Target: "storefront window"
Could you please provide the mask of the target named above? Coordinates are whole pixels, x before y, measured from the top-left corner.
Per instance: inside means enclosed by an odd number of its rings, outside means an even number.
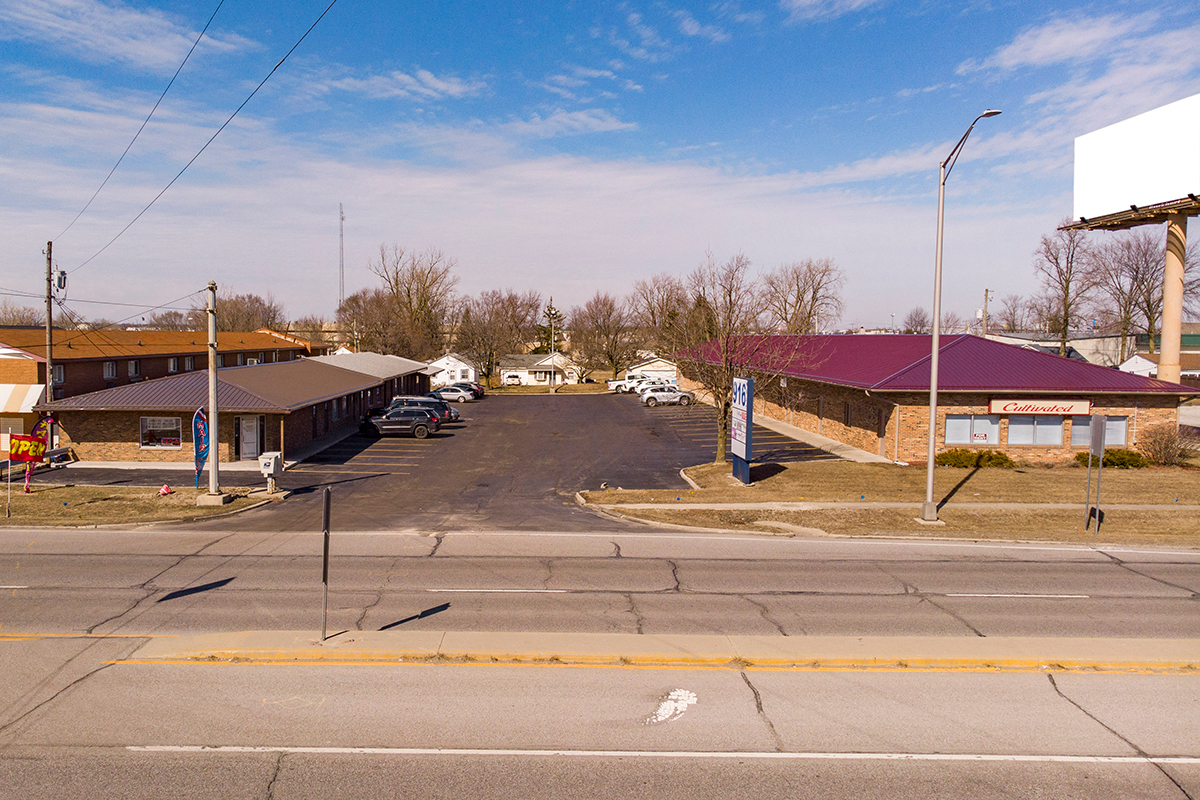
[[[998,444],[999,432],[999,415],[946,415],[945,444],[949,445],[956,444],[975,445]]]
[[[175,417],[140,417],[140,444],[142,448],[178,449],[182,446],[181,431],[181,418]]]
[[[1009,420],[1008,445],[1048,445],[1061,446],[1063,442],[1063,417],[1058,415],[1011,415]]]
[[[1127,443],[1127,417],[1107,416],[1104,441],[1106,447],[1124,447]],[[1089,416],[1072,416],[1071,446],[1089,446],[1091,439],[1091,424],[1093,417]]]

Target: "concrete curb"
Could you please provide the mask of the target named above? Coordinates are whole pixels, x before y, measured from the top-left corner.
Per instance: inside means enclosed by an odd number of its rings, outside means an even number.
[[[1200,674],[1200,640],[1015,637],[845,637],[538,633],[450,631],[352,631],[337,633],[323,643],[313,631],[245,631],[220,634],[154,637],[128,658],[113,663],[238,663],[297,664],[303,663],[376,664],[406,661],[429,662],[683,667],[848,670],[1077,671],[1168,672]]]

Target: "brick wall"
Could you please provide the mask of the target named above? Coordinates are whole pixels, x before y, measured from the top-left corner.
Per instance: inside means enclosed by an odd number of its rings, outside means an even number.
[[[39,362],[26,358],[0,358],[0,383],[19,384],[33,384],[44,383],[44,371],[39,368]]]
[[[928,455],[928,393],[890,394],[885,398],[858,390],[803,381],[789,377],[787,387],[780,387],[777,380],[755,382],[755,412],[899,462],[924,463]],[[1064,418],[1062,445],[1008,445],[1009,416],[1000,414],[998,445],[945,445],[945,425],[947,414],[987,414],[991,395],[978,394],[940,393],[935,444],[936,452],[965,447],[978,450],[1001,450],[1017,461],[1048,464],[1070,461],[1087,446],[1071,446],[1071,417]],[[1149,395],[1094,396],[1092,414],[1127,417],[1127,448],[1134,449],[1140,432],[1156,424],[1177,424],[1177,397]],[[679,385],[692,391],[700,388],[696,382],[681,375]]]

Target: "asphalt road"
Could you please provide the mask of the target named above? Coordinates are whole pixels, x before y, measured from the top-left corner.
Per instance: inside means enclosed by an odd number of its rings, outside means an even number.
[[[227,530],[312,530],[320,528],[320,489],[333,488],[336,526],[351,530],[623,530],[640,527],[581,510],[574,501],[575,492],[602,486],[687,489],[679,469],[712,460],[715,454],[716,412],[709,406],[643,408],[632,395],[496,395],[456,406],[464,417],[428,439],[354,436],[286,472],[278,484],[296,493],[287,502],[198,527]],[[191,473],[174,470],[131,470],[70,467],[37,476],[39,481],[158,486],[190,479]],[[756,457],[776,461],[829,458],[829,454],[756,426]],[[226,484],[263,482],[255,473],[227,473]]]
[[[1200,675],[615,668],[449,664],[130,664],[148,634],[316,627],[320,605],[318,537],[308,533],[41,531],[0,533],[0,660],[6,673],[0,698],[0,798],[215,798],[542,797],[967,798],[1082,797],[1183,798],[1200,796]],[[335,628],[759,632],[798,635],[841,632],[950,635],[1194,636],[1200,554],[1173,551],[743,537],[649,532],[339,535],[333,542],[331,622]]]
[[[1200,638],[1200,553],[1145,549],[803,539],[646,531],[619,533],[336,534],[331,545],[329,624],[333,630],[438,630],[781,635],[1010,636]],[[0,533],[0,585],[9,587],[3,600],[0,632],[159,634],[255,629],[297,630],[318,628],[321,603],[321,537],[312,533],[107,532],[10,532]]]

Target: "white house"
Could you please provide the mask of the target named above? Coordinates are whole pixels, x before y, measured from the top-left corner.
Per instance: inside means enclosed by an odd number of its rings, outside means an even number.
[[[513,354],[501,356],[498,360],[497,366],[503,385],[519,385],[550,386],[552,375],[554,386],[565,383],[573,384],[581,382],[582,369],[565,354],[556,352],[552,354]]]
[[[1159,353],[1139,353],[1131,357],[1121,364],[1119,370],[1144,377],[1157,377]],[[1180,353],[1181,379],[1200,380],[1200,353]]]
[[[475,364],[463,356],[455,353],[449,353],[429,363],[431,367],[443,370],[433,377],[431,382],[433,386],[442,386],[461,381],[479,382],[479,371]]]
[[[678,375],[677,365],[673,361],[660,357],[654,356],[638,362],[627,368],[626,374],[643,374],[653,378],[660,378],[672,382],[677,381]]]

